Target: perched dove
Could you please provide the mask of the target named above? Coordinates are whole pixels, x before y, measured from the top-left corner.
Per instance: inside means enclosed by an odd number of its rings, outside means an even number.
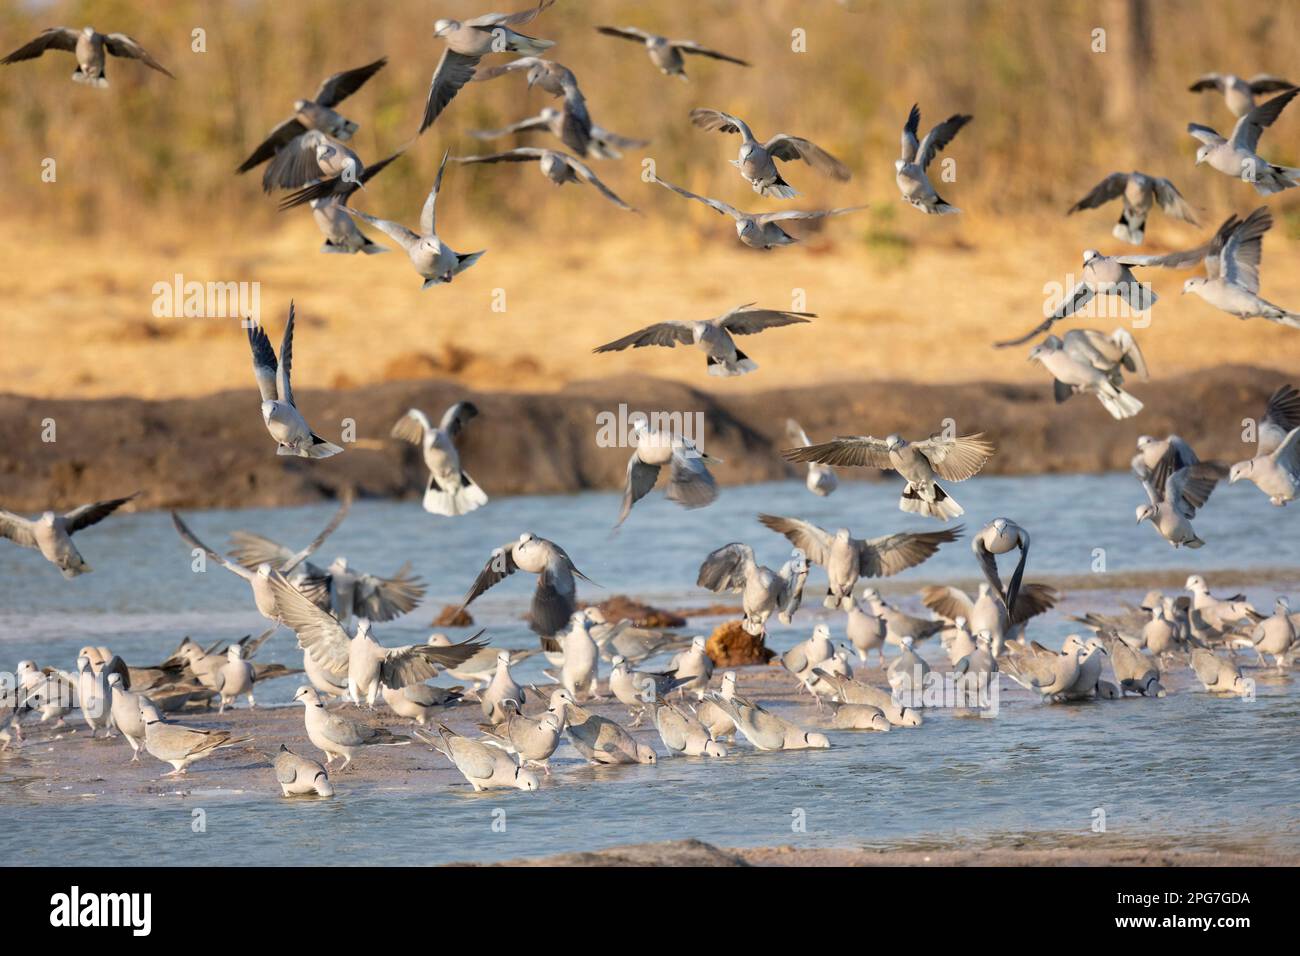
[[[165,722],[158,708],[147,698],[141,698],[139,705],[145,726],[145,737],[144,748],[153,756],[163,762],[171,764],[174,769],[162,776],[171,776],[185,774],[189,765],[212,754],[215,750],[247,742],[250,738],[246,736],[234,737],[230,731],[208,731]]]
[[[695,756],[723,757],[727,755],[726,748],[714,741],[705,725],[692,713],[667,702],[660,696],[655,696],[648,705],[652,712],[653,721],[663,743],[671,753]]]
[[[1250,696],[1253,683],[1243,677],[1238,666],[1216,655],[1208,649],[1198,647],[1191,650],[1190,663],[1197,678],[1208,692],[1218,695]]]
[[[536,718],[523,715],[516,706],[508,706],[501,721],[479,724],[480,728],[488,738],[485,742],[516,756],[520,765],[540,767],[546,775],[550,775],[549,760],[557,748],[565,727],[563,701],[572,702],[566,691],[557,691],[548,710]]]
[[[398,746],[411,744],[410,738],[393,733],[385,728],[371,726],[359,720],[327,711],[317,692],[312,687],[302,686],[296,691],[293,700],[304,704],[304,719],[307,735],[312,744],[326,754],[327,768],[337,756],[343,758],[339,771],[347,768],[361,748],[367,746]]]
[[[131,762],[139,762],[139,755],[144,746],[146,734],[144,718],[140,704],[142,700],[148,700],[143,694],[135,693],[127,689],[124,679],[120,673],[109,673],[108,682],[111,689],[111,712],[114,725],[129,744],[132,750]]]
[[[826,736],[820,733],[806,731],[789,721],[768,711],[758,704],[738,694],[728,700],[717,694],[711,694],[707,698],[729,715],[740,732],[756,749],[764,751],[813,749],[826,749],[831,746]]]
[[[516,681],[510,671],[511,654],[508,650],[497,650],[496,658],[495,673],[488,685],[479,695],[480,708],[485,719],[494,723],[501,722],[510,712],[508,704],[512,703],[518,708],[527,702],[525,691]]]
[[[317,762],[295,753],[282,743],[273,762],[277,781],[281,787],[283,796],[315,795],[322,797],[332,797],[334,793],[333,786],[329,780],[327,771]]]
[[[631,734],[614,721],[586,711],[571,701],[561,699],[560,703],[566,720],[566,731],[575,749],[592,765],[607,764],[655,764],[657,758],[653,749],[646,745],[637,743]]]
[[[687,691],[694,691],[699,699],[703,698],[714,669],[714,664],[706,649],[706,639],[701,636],[696,636],[689,647],[673,657],[669,665],[683,697]]]
[[[439,723],[437,738],[419,730],[416,734],[449,759],[477,792],[490,789],[516,789],[530,791],[538,790],[541,782],[534,773],[516,762],[501,748],[457,734],[444,724]]]
[[[414,721],[423,728],[433,719],[434,712],[457,703],[461,698],[461,688],[445,688],[433,686],[423,683],[407,684],[399,689],[392,689],[385,685],[381,687],[382,696],[388,706],[396,714]]]

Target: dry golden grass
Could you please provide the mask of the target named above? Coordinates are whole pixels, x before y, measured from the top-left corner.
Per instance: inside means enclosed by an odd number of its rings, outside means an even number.
[[[1115,252],[1114,207],[1065,219],[1061,211],[1110,170],[1132,165],[1174,179],[1210,226],[1259,203],[1250,187],[1192,165],[1195,144],[1183,131],[1190,119],[1229,129],[1231,117],[1218,98],[1185,92],[1202,70],[1294,72],[1292,52],[1300,42],[1300,5],[1176,0],[1151,4],[1153,49],[1135,92],[1129,88],[1127,2],[793,2],[636,3],[624,0],[561,1],[527,30],[560,41],[553,55],[577,71],[597,123],[655,141],[645,152],[664,177],[746,208],[777,208],[752,193],[729,166],[736,140],[692,129],[685,115],[695,105],[723,107],[750,119],[761,136],[781,130],[809,136],[847,160],[854,181],[835,185],[799,164],[790,169],[804,208],[867,202],[872,210],[830,222],[803,247],[758,254],[739,246],[727,221],[640,180],[640,152],[597,170],[645,216],[620,213],[587,188],[552,189],[531,166],[452,168],[439,209],[439,229],[455,248],[489,253],[453,285],[425,292],[400,253],[371,257],[324,256],[307,211],[277,214],[253,175],[231,175],[240,158],[327,73],[388,54],[391,65],[343,106],[363,126],[353,144],[369,160],[406,146],[408,152],[353,202],[371,213],[413,224],[442,150],[479,151],[464,128],[505,124],[548,104],[514,77],[466,88],[426,136],[412,140],[438,47],[429,35],[434,16],[476,14],[492,4],[318,0],[311,5],[187,0],[144,8],[124,0],[90,0],[0,9],[0,36],[8,49],[52,23],[129,31],[178,74],[175,83],[136,64],[112,60],[107,92],[71,84],[66,55],[0,68],[0,169],[11,223],[0,289],[0,370],[6,390],[34,395],[186,395],[251,386],[247,344],[232,320],[154,318],[152,286],[181,272],[188,280],[261,282],[263,319],[276,339],[290,297],[300,306],[296,377],[301,387],[347,385],[412,375],[455,375],[478,388],[547,389],[578,379],[638,371],[731,390],[861,379],[1044,381],[1021,351],[993,352],[990,341],[1031,327],[1042,313],[1043,285],[1076,270],[1083,247]],[[1295,369],[1300,333],[1257,322],[1239,323],[1178,292],[1185,273],[1152,273],[1162,300],[1140,338],[1157,377],[1228,361]],[[705,318],[747,301],[789,308],[793,289],[804,289],[814,325],[768,332],[745,343],[762,371],[735,381],[706,379],[701,356],[682,348],[590,356],[592,346],[660,318]],[[927,125],[959,109],[977,117],[947,153],[958,160],[958,180],[942,189],[964,215],[933,220],[900,204],[892,180],[899,128],[914,99]],[[689,62],[690,85],[660,76],[634,45],[594,34],[592,23],[633,24],[714,44],[770,68],[750,71],[703,59]],[[1264,295],[1300,308],[1297,199],[1288,193],[1268,200],[1280,223],[1265,241]],[[1300,112],[1285,115],[1262,141],[1268,159],[1300,166]],[[1205,233],[1154,215],[1145,252],[1195,244]],[[1108,53],[1091,52],[1091,30],[1108,30]],[[58,182],[40,182],[43,158],[58,160]],[[207,30],[207,53],[189,52],[193,28]],[[807,31],[807,53],[791,52],[791,30]],[[505,289],[507,312],[492,312],[493,289]],[[1125,90],[1135,94],[1122,113],[1108,105]],[[1145,135],[1134,135],[1133,114],[1146,117]]]

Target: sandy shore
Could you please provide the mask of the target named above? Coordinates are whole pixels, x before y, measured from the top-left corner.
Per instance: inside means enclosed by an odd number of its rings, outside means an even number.
[[[933,434],[950,418],[958,434],[985,432],[998,446],[984,473],[1090,472],[1128,468],[1137,435],[1178,432],[1204,456],[1236,461],[1254,454],[1240,439],[1242,418],[1262,416],[1268,394],[1287,377],[1260,368],[1224,366],[1169,380],[1157,388],[1136,389],[1148,406],[1135,422],[1117,423],[1086,395],[1057,407],[1047,384],[1007,385],[989,382],[949,385],[859,382],[731,394],[660,379],[635,377],[578,382],[548,395],[468,390],[448,381],[397,381],[371,388],[298,392],[298,402],[319,433],[334,439],[350,428],[346,453],[318,462],[278,457],[258,413],[256,392],[251,387],[195,399],[161,401],[127,398],[52,400],[0,394],[0,504],[12,511],[31,511],[144,491],[132,508],[278,506],[320,501],[353,484],[362,495],[418,497],[427,477],[416,448],[388,437],[392,425],[411,406],[436,416],[456,399],[471,398],[482,412],[463,435],[462,462],[491,496],[622,488],[629,448],[601,437],[606,415],[616,425],[620,411],[683,413],[675,429],[698,438],[709,453],[725,461],[714,469],[721,486],[802,475],[781,457],[787,416],[796,417],[815,440],[838,434]],[[879,473],[846,468],[845,478],[871,478]],[[55,441],[43,440],[52,421]]]

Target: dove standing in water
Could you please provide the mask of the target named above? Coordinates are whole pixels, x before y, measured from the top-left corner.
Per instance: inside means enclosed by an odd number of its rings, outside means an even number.
[[[101,728],[105,731],[106,736],[113,736],[112,699],[112,689],[107,680],[108,675],[106,670],[96,674],[91,666],[89,658],[83,655],[77,658],[77,703],[90,730],[90,735],[93,740]]]
[[[435,181],[423,207],[417,233],[398,223],[377,218],[349,207],[344,207],[349,214],[371,224],[401,245],[418,274],[425,280],[421,288],[428,289],[440,284],[450,283],[456,276],[468,269],[484,254],[485,250],[461,255],[442,242],[436,232],[436,204],[448,156],[444,154]]]
[[[144,746],[146,734],[144,718],[140,706],[141,700],[147,700],[146,696],[129,691],[121,674],[117,673],[110,673],[107,680],[111,693],[111,712],[114,725],[131,746],[132,752],[131,762],[139,762],[139,755]]]
[[[694,125],[704,130],[740,134],[742,141],[737,159],[731,161],[755,192],[768,197],[791,198],[799,194],[784,180],[774,160],[789,161],[802,160],[825,175],[841,182],[850,180],[850,172],[842,162],[820,147],[806,139],[778,133],[765,143],[758,142],[746,123],[734,116],[714,109],[696,108],[691,111],[690,117]]]
[[[419,133],[430,127],[463,86],[471,80],[482,57],[493,53],[508,52],[530,55],[540,54],[553,45],[552,41],[534,38],[516,32],[512,27],[526,25],[556,0],[540,0],[536,7],[511,14],[490,13],[463,21],[442,17],[435,22],[433,36],[444,41],[445,50],[433,74]]]
[[[1266,74],[1258,74],[1247,80],[1233,74],[1208,73],[1201,76],[1188,89],[1192,92],[1204,92],[1212,89],[1222,94],[1229,109],[1237,117],[1245,116],[1256,107],[1256,95],[1285,91],[1290,89],[1296,85],[1284,79]]]
[[[918,140],[920,117],[919,106],[913,105],[902,134],[901,158],[895,161],[896,181],[904,200],[925,213],[942,215],[961,212],[941,198],[929,180],[926,170],[935,157],[950,143],[960,130],[974,118],[970,115],[955,114],[930,130],[923,140]]]
[[[903,637],[901,643],[900,653],[890,665],[887,672],[887,679],[894,695],[902,701],[920,703],[925,679],[930,671],[929,664],[913,650],[914,639],[910,637]]]
[[[923,725],[923,718],[920,712],[895,700],[890,692],[855,680],[851,678],[832,674],[819,668],[815,672],[816,676],[832,686],[839,703],[870,706],[879,709],[884,715],[891,726],[914,728]]]
[[[514,701],[508,701],[504,709],[506,714],[500,721],[480,724],[480,728],[488,738],[485,742],[516,756],[520,765],[540,767],[546,775],[550,775],[549,760],[557,748],[565,727],[564,703],[573,703],[572,696],[563,690],[553,693],[549,709],[536,719],[523,715]]]
[[[778,223],[797,220],[818,220],[860,210],[866,206],[842,207],[828,210],[808,211],[787,211],[768,213],[747,213],[719,200],[698,195],[654,176],[653,181],[685,198],[697,201],[734,220],[736,233],[742,243],[752,248],[766,250],[799,242],[797,238],[786,232]]]
[[[1009,656],[1001,670],[1023,687],[1038,694],[1045,700],[1059,699],[1074,686],[1079,674],[1083,648],[1076,644],[1063,649],[1059,654],[1027,652]]]
[[[887,630],[887,622],[857,601],[851,601],[846,611],[846,635],[852,644],[860,661],[865,664],[870,651],[875,650],[878,655],[878,665],[884,667],[884,656],[883,651]]]
[[[1158,668],[1144,655],[1132,648],[1116,634],[1109,632],[1107,643],[1113,670],[1118,681],[1121,694],[1134,693],[1142,696],[1165,697],[1167,692],[1160,683]]]
[[[247,695],[250,709],[255,706],[253,691],[255,673],[253,665],[242,657],[243,649],[240,644],[233,644],[227,650],[228,661],[216,673],[216,683],[214,688],[220,696],[219,713],[223,713],[226,706],[234,702],[238,695]]]
[[[504,649],[497,652],[495,675],[479,697],[480,704],[484,718],[493,723],[497,723],[505,719],[509,712],[506,702],[512,702],[519,707],[526,702],[525,692],[513,677],[510,671],[510,652]]]
[[[671,659],[670,669],[678,683],[678,687],[683,695],[688,691],[694,691],[699,699],[703,698],[714,669],[714,664],[706,649],[706,639],[702,636],[695,636],[690,647],[680,652]]]
[[[542,637],[543,649],[561,652],[563,659],[558,680],[575,700],[597,696],[597,667],[599,659],[598,649],[590,633],[590,621],[585,611],[577,611],[571,617],[569,629],[558,638]]]
[[[803,588],[808,572],[807,556],[799,549],[794,549],[791,558],[777,571],[757,564],[751,547],[741,543],[731,543],[712,552],[701,565],[696,584],[715,592],[741,593],[744,618],[742,625],[746,633],[756,636],[765,634],[767,620],[775,611],[782,623],[789,623],[800,606]]]
[[[820,497],[827,497],[838,488],[838,479],[833,468],[814,462],[808,462],[805,483],[809,491]],[[806,447],[812,444],[802,426],[795,419],[787,419],[786,432],[787,444],[792,447]]]
[[[1109,175],[1067,211],[1067,216],[1083,209],[1097,208],[1117,198],[1124,199],[1118,224],[1113,228],[1113,235],[1118,239],[1137,245],[1143,244],[1146,219],[1154,205],[1158,204],[1165,213],[1190,224],[1197,225],[1193,211],[1170,180],[1135,171],[1130,173],[1115,172]]]
[[[290,382],[295,309],[291,300],[278,364],[274,349],[261,325],[249,325],[248,337],[252,353],[254,371],[262,401],[261,412],[268,431],[277,443],[277,455],[315,459],[327,458],[342,452],[343,448],[325,440],[314,433],[296,406]]]
[[[832,465],[847,465],[895,471],[907,481],[898,507],[905,512],[922,514],[944,521],[963,515],[965,510],[936,482],[939,478],[954,482],[968,479],[980,471],[994,453],[994,446],[980,433],[951,439],[939,435],[917,442],[910,442],[895,433],[881,439],[868,436],[836,437],[830,441],[801,448],[784,449],[781,454],[788,460],[798,462],[814,461]]]
[[[800,642],[780,657],[781,665],[798,680],[805,689],[810,689],[810,681],[813,669],[831,658],[834,652],[829,629],[825,624],[817,624],[810,638]]]
[[[829,741],[824,734],[806,732],[800,727],[766,710],[760,705],[738,694],[727,700],[715,693],[707,697],[731,717],[739,731],[756,749],[764,751],[813,749],[826,749],[830,747]]]
[[[887,577],[923,563],[935,553],[941,544],[955,541],[963,531],[963,526],[936,532],[900,533],[869,539],[855,539],[847,528],[840,528],[833,534],[809,522],[793,518],[759,514],[758,521],[771,530],[783,535],[805,555],[809,563],[820,565],[826,569],[828,584],[824,607],[849,609],[853,606],[853,589],[862,577]]]
[[[27,519],[0,508],[0,536],[7,538],[20,547],[38,550],[47,561],[57,566],[65,579],[71,579],[92,570],[71,540],[72,534],[98,523],[137,495],[107,500],[81,506],[64,514],[46,510],[37,519]]]
[[[727,736],[734,740],[736,726],[730,715],[717,704],[706,698],[700,701],[696,710],[696,716],[707,729],[714,740],[720,740]],[[722,676],[720,690],[716,693],[729,702],[736,694],[736,673],[728,670]]]
[[[1191,650],[1190,663],[1197,678],[1211,694],[1222,695],[1250,696],[1253,689],[1253,682],[1244,678],[1238,666],[1216,655],[1208,649],[1198,647]]]
[[[422,683],[408,685],[396,690],[390,688],[385,685],[381,686],[381,693],[386,703],[395,714],[412,720],[423,728],[432,720],[434,712],[457,703],[461,698],[461,688],[441,688]]]
[[[684,682],[694,683],[694,678],[684,676],[679,678],[674,671],[658,672],[633,671],[623,656],[614,656],[608,680],[611,694],[629,709],[629,714],[633,719],[632,727],[639,726],[647,707],[654,699],[665,696]]]
[[[654,725],[667,749],[672,753],[693,756],[725,757],[727,753],[726,748],[714,741],[708,730],[694,714],[668,703],[660,696],[656,696],[648,705],[652,712]]]
[[[1265,654],[1273,657],[1275,665],[1280,673],[1284,669],[1289,652],[1297,645],[1297,630],[1291,615],[1289,602],[1284,596],[1276,599],[1274,615],[1257,623],[1251,635],[1251,643],[1262,661]]]
[[[692,40],[674,40],[633,27],[596,26],[596,30],[605,35],[643,43],[651,62],[665,75],[676,76],[683,81],[688,81],[682,54],[698,55],[743,66],[751,66],[747,61],[704,47]]]
[[[350,765],[356,753],[364,746],[398,746],[411,744],[411,738],[395,734],[385,728],[371,726],[355,719],[326,711],[324,704],[315,690],[307,686],[298,687],[293,700],[304,704],[304,722],[308,737],[312,744],[326,754],[326,767],[338,756],[344,760],[338,769],[342,771]]]
[[[490,789],[514,789],[534,791],[540,788],[540,781],[536,775],[516,762],[501,748],[457,734],[444,724],[438,724],[438,738],[418,730],[417,735],[449,759],[477,792]]]
[[[592,765],[609,764],[653,764],[657,762],[655,751],[647,745],[638,743],[630,733],[614,721],[589,712],[566,700],[560,700],[566,722],[566,731],[575,749]]]
[[[162,776],[172,776],[185,774],[189,765],[210,755],[218,749],[244,743],[251,739],[246,736],[234,737],[231,732],[202,730],[166,722],[157,708],[148,698],[141,698],[139,704],[145,727],[145,749],[153,756],[161,761],[172,765],[173,770]]]
[[[468,401],[460,401],[446,410],[436,429],[422,410],[410,409],[393,427],[391,433],[393,437],[421,446],[424,462],[430,473],[423,499],[423,508],[430,513],[451,516],[465,514],[487,503],[488,497],[462,468],[456,443],[469,421],[478,415],[477,406]]]
[[[678,344],[694,345],[706,355],[708,375],[726,377],[744,375],[757,370],[758,365],[736,346],[732,335],[750,335],[772,328],[807,322],[816,317],[815,313],[753,308],[754,302],[736,307],[724,315],[701,321],[665,320],[593,349],[596,354],[650,346],[674,347]]]
[[[1259,140],[1265,128],[1270,127],[1300,90],[1293,87],[1241,116],[1234,127],[1230,139],[1225,139],[1212,128],[1196,123],[1188,123],[1187,132],[1202,144],[1197,151],[1195,165],[1207,164],[1221,173],[1253,184],[1258,194],[1269,195],[1294,187],[1300,170],[1271,164],[1261,158],[1256,152]]]
[[[332,797],[335,789],[329,780],[327,770],[317,762],[295,753],[282,743],[273,763],[277,781],[281,787],[283,796],[313,795],[323,797]]]
[[[628,461],[626,483],[617,528],[625,521],[635,503],[652,490],[663,467],[668,466],[670,470],[669,484],[665,494],[668,499],[687,509],[700,508],[712,503],[717,497],[716,481],[706,465],[722,463],[699,450],[691,439],[670,431],[651,430],[643,420],[638,419],[633,426],[634,450]]]
[[[524,531],[517,540],[494,550],[487,564],[479,574],[462,602],[462,610],[490,588],[519,570],[536,575],[538,579],[528,617],[531,628],[539,635],[548,636],[559,633],[569,625],[576,609],[576,591],[575,576],[590,581],[573,563],[565,551],[558,544]]]
[[[48,28],[37,37],[0,60],[1,65],[37,58],[48,50],[63,51],[74,53],[78,65],[71,78],[75,82],[98,88],[107,88],[106,70],[106,53],[116,57],[139,60],[149,67],[174,79],[174,75],[159,63],[134,38],[122,33],[100,34],[92,27],[86,26],[80,32],[64,27]]]

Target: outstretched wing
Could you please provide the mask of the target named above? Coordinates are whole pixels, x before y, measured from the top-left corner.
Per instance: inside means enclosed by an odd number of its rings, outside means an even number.
[[[333,107],[354,93],[387,64],[387,57],[383,57],[364,66],[337,73],[327,78],[315,94],[314,101],[322,107]]]
[[[810,318],[816,317],[816,313],[797,312],[767,309],[755,309],[748,306],[741,306],[714,320],[717,324],[731,333],[744,335],[758,333],[765,329],[808,322]]]
[[[433,124],[440,114],[455,97],[462,87],[472,79],[480,58],[476,56],[468,56],[447,48],[444,52],[433,74],[421,124],[418,132],[422,133]]]
[[[859,568],[861,576],[872,577],[888,577],[924,562],[936,552],[941,544],[957,540],[964,531],[964,526],[959,525],[953,528],[940,531],[917,533],[898,533],[859,542]]]
[[[885,441],[871,436],[838,437],[826,442],[782,450],[783,457],[792,462],[816,462],[825,464],[870,467],[881,469],[893,469]]]
[[[318,607],[277,572],[273,571],[269,580],[275,599],[277,615],[283,623],[294,631],[298,638],[299,645],[311,655],[313,660],[333,676],[342,678],[347,675],[351,638],[334,615]]]
[[[1082,198],[1071,206],[1067,211],[1067,216],[1083,209],[1089,209],[1096,208],[1122,195],[1127,185],[1130,174],[1117,172],[1109,175],[1099,183]]]
[[[1257,106],[1238,120],[1231,137],[1232,145],[1239,149],[1244,149],[1254,153],[1263,130],[1271,125],[1294,97],[1300,93],[1300,88],[1293,88]]]
[[[62,27],[45,29],[40,35],[17,49],[0,60],[0,64],[8,64],[39,57],[47,50],[75,51],[79,32],[73,29]]]
[[[725,590],[738,591],[743,590],[748,570],[755,566],[753,551],[749,546],[741,543],[730,543],[709,554],[701,565],[697,578],[697,585],[716,592]]]
[[[760,513],[757,520],[766,527],[784,536],[796,547],[802,549],[808,561],[820,565],[825,566],[828,561],[833,538],[827,531],[809,522],[794,518],[784,517]]]
[[[978,473],[994,453],[995,449],[992,443],[984,439],[983,432],[954,439],[932,438],[913,444],[915,448],[924,455],[941,478],[951,481],[963,481]]]
[[[693,333],[691,328],[683,322],[669,321],[645,327],[618,339],[595,348],[593,353],[603,353],[650,346],[658,346],[672,348],[679,344],[689,345],[693,343]]]
[[[140,493],[138,492],[130,496],[102,501],[81,506],[69,512],[64,515],[67,533],[71,534],[97,523],[105,518],[119,507],[137,497]]]
[[[965,114],[955,114],[932,128],[920,144],[918,162],[923,169],[927,167],[938,153],[942,151],[955,137],[960,130],[972,120],[973,116]]]
[[[791,161],[801,159],[818,171],[839,181],[848,181],[851,175],[850,171],[844,163],[822,148],[806,139],[785,134],[777,134],[768,140],[765,147],[774,158],[785,161]]]
[[[174,75],[153,58],[136,40],[126,34],[118,33],[112,33],[105,36],[104,45],[108,52],[117,57],[137,59],[154,69],[174,79]]]
[[[1152,181],[1156,200],[1165,213],[1190,224],[1199,225],[1192,209],[1178,190],[1170,180],[1163,178],[1157,178]]]
[[[744,219],[746,215],[734,207],[719,200],[701,196],[654,176],[654,181],[660,185],[673,191],[686,198],[705,204],[721,214],[729,216],[735,219]]]
[[[750,66],[750,63],[742,59],[704,47],[694,41],[680,40],[671,41],[671,46],[685,53],[704,56],[744,66]]]
[[[476,578],[461,604],[462,610],[493,586],[518,570],[513,554],[514,541],[494,550],[487,563]]]
[[[1250,214],[1229,236],[1218,259],[1222,275],[1227,282],[1237,285],[1252,293],[1259,293],[1259,268],[1262,257],[1262,237],[1273,226],[1273,219],[1267,207],[1259,207]]]
[[[409,564],[403,566],[393,577],[383,578],[365,573],[358,577],[354,593],[353,612],[356,616],[379,622],[388,621],[407,613],[417,607],[425,595],[425,586],[418,576],[411,575]]]

